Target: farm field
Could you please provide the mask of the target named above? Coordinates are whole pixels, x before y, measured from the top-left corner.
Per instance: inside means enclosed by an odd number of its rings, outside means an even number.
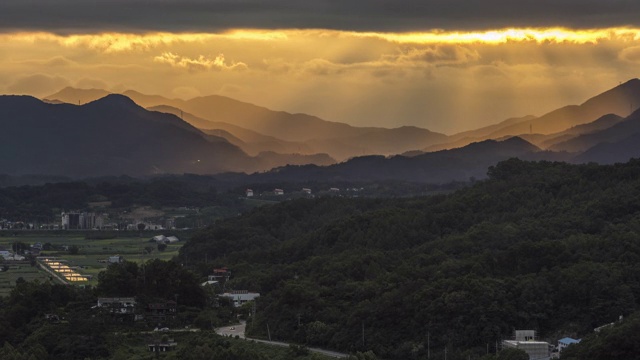
[[[17,279],[22,278],[27,281],[37,280],[43,282],[49,280],[49,274],[41,270],[37,267],[33,267],[27,262],[17,262],[11,265],[7,264],[10,270],[4,272],[0,272],[0,297],[8,296],[15,285]]]
[[[51,244],[51,250],[42,250],[39,256],[50,256],[65,260],[70,267],[76,268],[78,273],[92,277],[90,281],[78,284],[97,285],[97,274],[107,267],[109,257],[118,255],[129,261],[141,263],[154,259],[169,260],[177,255],[184,241],[167,245],[165,251],[159,251],[156,243],[148,241],[155,235],[151,233],[140,236],[132,236],[103,239],[87,239],[84,234],[67,234],[63,236],[43,235],[10,236],[0,237],[0,246],[11,249],[14,243],[19,242],[29,245],[37,243],[46,244]],[[15,283],[15,279],[22,277],[26,280],[37,279],[45,280],[49,279],[49,274],[27,264],[20,266],[12,266],[9,271],[0,274],[0,296],[7,294]],[[68,250],[76,245],[78,250],[77,254],[73,254]]]

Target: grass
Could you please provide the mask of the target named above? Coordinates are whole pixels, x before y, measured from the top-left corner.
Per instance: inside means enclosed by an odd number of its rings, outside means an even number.
[[[9,266],[9,270],[4,272],[0,272],[0,297],[8,296],[15,285],[17,279],[22,278],[27,281],[38,280],[42,282],[49,280],[49,275],[36,267],[32,267],[28,262],[21,262],[18,264],[6,264]]]
[[[107,239],[86,239],[84,234],[68,234],[64,236],[38,235],[0,237],[0,245],[10,250],[14,242],[21,242],[27,244],[34,244],[39,242],[43,244],[50,243],[56,249],[65,246],[70,247],[75,245],[80,249],[77,255],[71,255],[68,251],[60,250],[41,251],[41,256],[52,256],[66,260],[71,267],[79,267],[78,272],[83,275],[93,275],[93,279],[86,284],[97,285],[97,275],[109,265],[106,261],[111,256],[119,255],[128,261],[142,263],[152,259],[169,260],[178,255],[179,250],[184,242],[168,244],[164,252],[158,251],[156,242],[148,242],[152,235],[122,237]],[[35,278],[48,279],[48,274],[31,267],[27,264],[19,269],[13,269],[5,273],[0,273],[0,296],[8,294],[18,277],[23,277],[26,281]],[[36,276],[33,272],[42,273]],[[150,254],[146,250],[151,250]]]

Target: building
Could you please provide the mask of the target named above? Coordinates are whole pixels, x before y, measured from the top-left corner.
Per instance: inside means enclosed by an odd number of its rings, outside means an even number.
[[[558,352],[560,352],[567,347],[572,344],[580,343],[581,339],[575,339],[567,337],[564,338],[559,340],[558,341]]]
[[[529,356],[529,360],[547,360],[551,359],[551,350],[553,346],[547,342],[535,340],[535,330],[515,330],[515,340],[504,340],[502,344],[504,348],[516,348],[525,351]]]
[[[220,295],[220,297],[225,297],[231,299],[233,302],[234,307],[239,307],[248,302],[254,300],[261,295],[257,293],[248,292],[248,290],[237,290],[235,291],[227,292]]]
[[[124,258],[122,256],[116,255],[114,256],[110,256],[107,261],[108,261],[109,264],[116,264],[124,262]]]
[[[213,271],[213,275],[209,275],[208,277],[208,281],[228,281],[231,275],[231,271],[228,268],[224,267],[222,268],[215,268]]]
[[[279,196],[284,195],[284,190],[276,188],[275,190],[274,188],[274,195],[275,195]]]
[[[108,217],[107,215],[96,215],[95,213],[79,212],[62,212],[61,215],[61,228],[65,230],[90,229],[99,229],[103,227]]]
[[[117,314],[134,314],[135,312],[136,300],[132,297],[125,297],[121,298],[98,298],[97,305],[98,308],[103,308],[107,309],[110,313]]]
[[[176,347],[178,343],[172,340],[169,340],[165,342],[160,342],[152,344],[148,344],[148,348],[150,352],[166,352],[170,351]]]
[[[307,188],[302,188],[302,192],[308,195],[311,195],[312,193],[311,189]]]
[[[171,300],[169,301],[151,303],[148,305],[146,317],[151,321],[156,322],[163,322],[175,318],[177,311],[177,303]]]
[[[252,189],[246,189],[246,197],[253,197],[254,195],[254,193]]]

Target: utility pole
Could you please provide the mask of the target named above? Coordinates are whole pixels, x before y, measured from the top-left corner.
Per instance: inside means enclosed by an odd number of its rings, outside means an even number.
[[[364,326],[364,321],[362,321],[362,338],[363,350],[365,346],[365,341]]]
[[[428,349],[427,359],[430,359],[430,332],[428,332],[427,343],[427,351]]]
[[[271,337],[268,322],[267,324],[267,328],[269,341],[271,341]]]
[[[447,346],[445,346],[444,355],[444,359],[447,360]]]

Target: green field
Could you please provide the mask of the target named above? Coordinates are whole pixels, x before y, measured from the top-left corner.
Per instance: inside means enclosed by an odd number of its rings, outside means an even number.
[[[0,237],[0,246],[10,249],[15,242],[21,242],[27,244],[44,243],[50,243],[55,250],[42,251],[40,256],[50,256],[65,260],[70,267],[78,267],[78,272],[83,275],[90,275],[94,277],[88,284],[93,285],[97,284],[97,274],[108,266],[107,260],[110,256],[121,255],[125,260],[140,263],[153,259],[169,260],[178,254],[179,249],[183,245],[183,241],[168,245],[164,251],[159,251],[156,243],[148,241],[153,235],[146,235],[134,237],[128,237],[105,239],[86,239],[84,234],[68,234],[64,236],[57,236],[47,235],[39,236],[30,234],[26,236],[14,236]],[[49,274],[27,264],[13,267],[8,271],[0,274],[0,296],[7,294],[15,283],[15,279],[22,276],[25,280],[38,279],[45,280],[49,278]],[[61,247],[71,247],[75,245],[79,248],[78,254],[72,255],[67,251],[61,249]]]
[[[25,280],[28,281],[38,280],[42,282],[49,280],[49,275],[35,267],[33,267],[28,263],[21,262],[20,264],[13,264],[9,265],[9,270],[5,272],[0,272],[0,297],[8,295],[15,285],[16,280],[21,277]]]

